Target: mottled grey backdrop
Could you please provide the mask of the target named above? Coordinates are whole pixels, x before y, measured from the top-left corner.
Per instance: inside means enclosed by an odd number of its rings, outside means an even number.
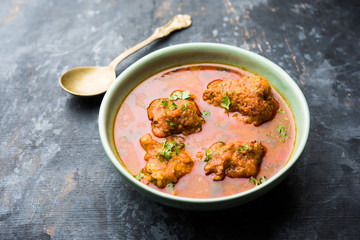
[[[237,1],[233,0],[193,1],[157,0],[150,1],[132,0],[59,1],[51,0],[1,0],[0,6],[0,239],[241,239],[360,239],[360,39],[360,9],[358,1],[322,0],[289,1],[271,0]],[[122,62],[117,69],[118,74],[139,58],[159,48],[180,43],[205,41],[225,43],[253,51],[277,63],[291,75],[303,91],[308,101],[311,113],[311,131],[307,147],[291,175],[270,193],[251,203],[229,210],[214,212],[194,212],[175,209],[157,204],[129,188],[107,159],[100,142],[97,124],[98,111],[103,96],[91,98],[80,98],[69,95],[59,87],[58,79],[63,72],[73,67],[91,65],[107,65],[119,53],[149,36],[156,27],[165,23],[174,15],[180,13],[191,14],[194,26],[150,45]]]

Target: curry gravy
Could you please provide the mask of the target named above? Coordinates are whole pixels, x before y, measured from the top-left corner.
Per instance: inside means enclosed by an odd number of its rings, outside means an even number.
[[[270,178],[285,166],[292,153],[295,142],[296,128],[293,116],[286,102],[276,90],[272,88],[273,96],[279,104],[279,109],[274,119],[259,126],[244,123],[239,113],[226,113],[223,108],[211,105],[202,99],[202,95],[209,83],[217,79],[235,79],[245,75],[254,75],[242,69],[222,64],[191,64],[162,71],[150,77],[137,86],[126,98],[120,107],[115,120],[114,129],[115,146],[122,162],[132,175],[137,175],[146,164],[144,157],[145,153],[138,140],[147,133],[151,133],[154,140],[164,143],[165,139],[153,136],[150,122],[147,115],[147,108],[154,99],[161,98],[167,98],[175,90],[187,90],[196,96],[195,101],[201,111],[207,111],[211,114],[207,116],[203,115],[206,122],[202,125],[202,132],[184,136],[186,148],[191,154],[194,161],[194,166],[191,172],[180,179],[173,189],[167,188],[161,189],[150,183],[149,186],[163,192],[171,194],[175,188],[177,196],[195,198],[215,198],[239,193],[255,186],[248,178],[233,178],[227,177],[221,181],[213,181],[211,175],[206,176],[204,171],[205,159],[204,153],[214,142],[221,141],[226,143],[238,140],[242,142],[250,142],[255,140],[262,143],[267,150],[262,162],[257,178],[263,177]]]

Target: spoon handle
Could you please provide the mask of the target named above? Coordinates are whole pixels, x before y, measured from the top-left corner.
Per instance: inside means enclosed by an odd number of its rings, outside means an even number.
[[[179,14],[172,18],[166,25],[156,28],[156,29],[152,35],[143,41],[136,45],[126,50],[113,60],[113,61],[108,65],[114,69],[115,69],[118,64],[125,58],[157,39],[164,37],[168,35],[172,32],[176,30],[178,30],[189,27],[191,24],[191,17],[188,15],[183,15]]]

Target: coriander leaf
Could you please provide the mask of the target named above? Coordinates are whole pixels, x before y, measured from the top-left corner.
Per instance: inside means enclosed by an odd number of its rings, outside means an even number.
[[[180,99],[184,100],[190,97],[190,92],[188,91],[184,91],[186,92],[182,92],[182,98]]]
[[[169,110],[174,110],[178,108],[178,107],[175,102],[171,102],[173,103],[171,105],[173,106],[170,106]]]
[[[247,143],[245,143],[244,142],[243,147],[239,147],[238,146],[237,151],[241,152],[239,151],[247,151],[249,148]]]
[[[249,181],[250,182],[251,182],[256,186],[258,186],[260,184],[256,178],[252,177],[251,177]]]
[[[286,131],[283,126],[282,123],[279,123],[278,130],[277,128],[279,135],[285,136],[284,135],[286,134]]]
[[[174,191],[175,185],[175,183],[169,183],[167,186],[167,187],[170,191]]]
[[[259,179],[261,180],[259,182],[256,178],[252,177],[250,178],[249,182],[251,182],[256,186],[260,185],[268,180],[267,179],[265,176],[263,176]]]
[[[281,141],[280,142],[284,143],[285,142],[285,138],[289,138],[288,134],[287,136],[287,132],[286,130],[280,121],[277,131],[278,131],[278,135],[283,138],[279,140]]]
[[[176,143],[177,142],[171,141],[172,142],[175,153],[177,156],[179,154],[179,150]]]
[[[180,91],[176,91],[170,95],[169,98],[171,100],[175,100],[183,98],[182,97],[182,92]]]
[[[167,100],[168,99],[163,99],[161,102],[161,106],[162,104],[165,108],[165,113],[166,115],[167,111],[169,103]]]
[[[171,100],[175,100],[179,99],[184,100],[190,97],[190,92],[188,91],[176,91],[170,95],[169,98]]]
[[[162,156],[168,160],[172,158],[171,153],[171,151],[173,146],[170,142],[170,144],[168,144],[168,140],[166,140],[163,144],[162,142],[162,147],[163,148],[159,149],[158,153],[162,155]]]
[[[284,127],[280,121],[277,131],[278,129],[278,133],[280,136],[287,137],[288,137],[286,129]]]
[[[268,171],[272,171],[272,169],[268,166],[264,166],[264,168]]]
[[[174,100],[178,99],[182,99],[181,98],[182,95],[180,91],[175,91],[177,92],[173,92],[170,96],[169,99],[174,101]]]
[[[260,179],[260,184],[261,184],[267,181],[267,178],[264,176],[263,175]]]
[[[202,115],[207,116],[211,115],[210,114],[210,112],[205,110],[203,112],[202,110]]]
[[[135,178],[139,181],[144,177],[143,168],[139,171],[141,172],[137,175],[134,175]]]
[[[230,103],[230,99],[227,92],[226,91],[226,95],[221,98],[221,102],[220,106],[228,110],[229,110]]]
[[[169,102],[168,103],[167,99],[163,99],[161,102],[161,106],[162,105],[166,107],[168,106]]]
[[[210,161],[212,157],[216,155],[216,153],[208,154],[210,150],[211,149],[206,149],[205,152],[205,157],[204,161],[206,162]]]
[[[283,114],[285,114],[287,112],[279,108],[277,112]]]
[[[157,155],[158,159],[161,154],[165,159],[169,160],[169,159],[173,158],[172,157],[171,153],[173,152],[173,148],[176,155],[180,154],[179,153],[179,150],[175,141],[168,142],[170,141],[166,140],[163,144],[162,142],[162,148],[159,149]]]
[[[211,160],[211,155],[208,155],[209,149],[206,149],[205,152],[205,157],[204,161],[207,162],[210,160]]]
[[[186,100],[184,103],[184,107],[180,110],[183,112],[187,109],[188,109],[187,105],[188,103]]]

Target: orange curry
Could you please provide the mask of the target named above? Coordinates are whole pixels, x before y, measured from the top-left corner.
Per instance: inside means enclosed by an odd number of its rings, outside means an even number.
[[[285,166],[294,148],[296,129],[293,116],[287,103],[278,92],[268,84],[267,80],[242,69],[222,64],[205,63],[175,67],[158,73],[139,84],[126,98],[120,107],[114,125],[114,138],[119,157],[130,173],[140,181],[162,192],[190,198],[215,198],[239,193],[257,186],[270,178]],[[257,103],[259,108],[254,108],[251,103]],[[260,95],[260,99],[252,97]],[[239,100],[234,96],[240,96]]]

